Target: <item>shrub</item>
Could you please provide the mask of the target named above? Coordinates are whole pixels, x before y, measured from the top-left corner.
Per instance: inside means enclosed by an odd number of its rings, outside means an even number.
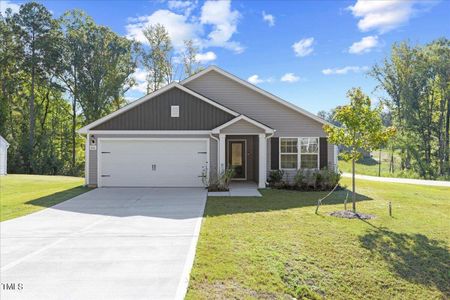
[[[331,190],[339,181],[341,177],[341,174],[325,168],[321,170],[303,169],[299,169],[294,177],[293,182],[288,184],[288,189],[305,190]]]
[[[282,170],[272,170],[271,172],[270,170],[268,181],[270,184],[274,184],[282,182],[284,175],[284,171]]]
[[[207,176],[208,169],[204,169],[202,173],[202,178],[203,184],[207,187],[208,191],[212,192],[215,191],[228,191],[231,180],[235,173],[234,169],[230,168],[227,168],[227,169],[223,171],[219,174],[218,173],[213,171]]]

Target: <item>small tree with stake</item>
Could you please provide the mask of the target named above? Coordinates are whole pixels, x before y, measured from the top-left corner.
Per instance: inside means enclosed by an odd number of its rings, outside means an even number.
[[[361,157],[363,151],[371,151],[378,148],[389,140],[395,133],[395,127],[384,127],[381,116],[382,105],[375,108],[371,108],[371,102],[368,96],[363,93],[360,88],[354,88],[348,91],[347,96],[350,100],[350,104],[342,106],[337,108],[334,115],[334,119],[341,124],[341,128],[329,125],[324,125],[324,130],[328,135],[329,142],[338,145],[343,145],[346,149],[339,154],[343,159],[352,161],[352,203],[353,212],[356,212],[355,174],[355,161]]]

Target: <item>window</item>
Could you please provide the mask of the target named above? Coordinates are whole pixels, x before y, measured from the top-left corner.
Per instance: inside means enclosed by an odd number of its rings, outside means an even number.
[[[179,117],[179,106],[177,105],[172,105],[171,108],[171,117]]]
[[[280,169],[296,169],[300,168],[305,169],[311,169],[318,168],[319,156],[319,139],[314,137],[309,137],[305,138],[280,138]]]
[[[298,163],[298,139],[296,138],[281,138],[280,141],[280,168],[283,169],[297,169]]]
[[[318,138],[300,138],[301,148],[300,163],[300,167],[303,169],[307,169],[318,168],[318,157],[319,151]]]

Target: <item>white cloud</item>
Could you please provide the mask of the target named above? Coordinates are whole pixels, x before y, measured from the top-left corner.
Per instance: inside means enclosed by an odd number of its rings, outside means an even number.
[[[196,60],[200,62],[201,63],[207,63],[215,60],[217,57],[215,53],[211,51],[209,51],[205,53],[198,53],[196,56]]]
[[[168,8],[172,10],[181,11],[186,15],[190,15],[192,11],[195,7],[197,3],[196,1],[183,1],[175,0],[171,0],[169,1],[168,2]]]
[[[13,14],[14,13],[18,13],[20,8],[20,4],[12,3],[11,1],[5,0],[0,0],[0,12],[3,16],[4,15],[7,9],[10,8]]]
[[[361,39],[361,41],[356,42],[351,45],[348,51],[349,53],[356,54],[360,54],[370,52],[373,48],[378,46],[379,44],[378,37],[376,36],[366,36]]]
[[[314,38],[310,37],[310,38],[301,39],[301,40],[293,44],[292,47],[297,56],[303,57],[308,55],[312,53],[313,51]]]
[[[283,75],[280,80],[283,82],[293,83],[299,81],[300,79],[300,77],[295,75],[294,73],[287,73]]]
[[[176,50],[181,50],[184,46],[184,40],[188,40],[191,39],[196,40],[201,29],[199,25],[188,21],[187,16],[174,13],[168,10],[157,10],[152,15],[140,17],[133,20],[130,24],[126,25],[127,36],[145,44],[149,44],[143,33],[143,29],[151,25],[162,24],[166,29]]]
[[[257,84],[264,82],[264,80],[259,78],[259,76],[255,74],[255,75],[250,76],[247,80],[249,81],[247,82],[249,82],[256,85]]]
[[[369,70],[369,67],[365,66],[360,67],[358,66],[345,66],[347,67],[339,68],[330,68],[322,70],[322,73],[325,75],[344,75],[350,72],[357,73],[364,72]]]
[[[200,23],[203,25],[211,25],[213,29],[208,35],[209,39],[205,42],[209,46],[216,46],[230,49],[240,54],[244,49],[238,42],[230,41],[233,35],[237,30],[237,24],[241,14],[236,10],[231,9],[231,0],[215,1],[208,0],[204,4],[201,10]]]
[[[372,30],[376,30],[382,33],[384,33],[396,28],[408,22],[413,15],[420,10],[419,5],[425,7],[436,4],[432,1],[428,1],[398,0],[357,0],[356,4],[348,8],[354,16],[359,19],[358,24],[359,29],[364,32]]]
[[[135,79],[136,83],[130,90],[132,91],[136,91],[147,94],[147,80],[146,82],[147,77],[147,73],[144,69],[138,68],[137,68],[132,76]]]
[[[274,26],[275,24],[275,18],[274,16],[270,14],[266,14],[266,13],[264,10],[262,13],[263,21],[267,22],[270,27]]]
[[[236,10],[232,10],[230,0],[222,1],[206,1],[202,7],[200,16],[189,16],[196,5],[197,1],[192,2],[188,1],[178,1],[174,0],[168,2],[169,9],[160,9],[149,15],[129,19],[129,23],[126,26],[127,37],[135,39],[141,43],[148,44],[147,40],[143,34],[143,29],[150,25],[161,24],[167,29],[175,49],[179,53],[184,47],[184,40],[192,39],[197,46],[201,49],[213,46],[230,49],[237,53],[243,52],[244,48],[240,43],[231,40],[232,36],[237,32],[237,24],[241,14]]]

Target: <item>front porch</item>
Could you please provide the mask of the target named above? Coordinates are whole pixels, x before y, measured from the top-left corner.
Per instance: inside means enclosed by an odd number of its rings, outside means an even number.
[[[230,197],[262,197],[262,196],[258,190],[258,186],[255,182],[247,181],[234,181],[230,184],[229,191],[225,192],[208,192],[208,196],[217,197],[215,196]]]
[[[235,171],[235,175],[232,181],[239,182],[257,183],[258,188],[266,188],[267,166],[267,154],[268,140],[274,133],[273,129],[263,124],[242,115],[214,129],[212,133],[218,135],[218,171],[221,172],[232,167]]]

